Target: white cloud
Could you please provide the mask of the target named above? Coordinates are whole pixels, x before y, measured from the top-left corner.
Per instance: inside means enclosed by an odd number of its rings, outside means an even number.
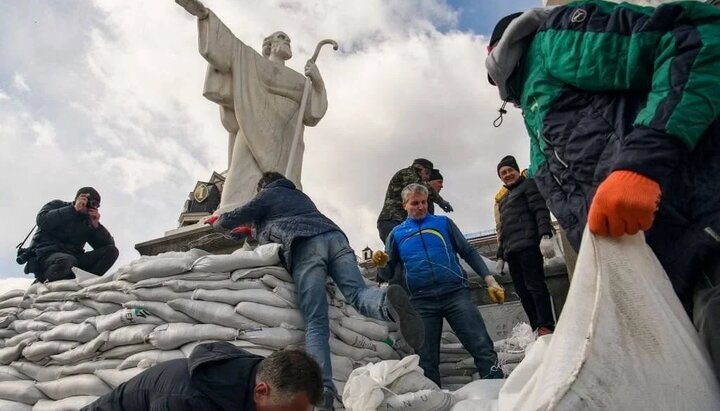
[[[11,97],[7,94],[1,89],[0,90],[0,101],[7,100],[11,99],[9,98]]]
[[[227,161],[227,135],[220,123],[217,106],[201,96],[206,64],[197,51],[197,26],[193,18],[172,1],[95,1],[92,6],[66,10],[47,3],[27,5],[15,15],[0,15],[0,26],[16,27],[26,37],[33,36],[34,48],[20,47],[25,38],[0,42],[0,52],[13,57],[0,62],[5,72],[17,70],[42,96],[29,95],[27,102],[7,98],[0,113],[0,174],[13,177],[0,180],[0,189],[7,197],[0,205],[0,213],[13,216],[0,243],[0,259],[13,261],[12,248],[26,233],[43,203],[56,198],[70,200],[78,187],[93,184],[103,195],[102,221],[111,230],[121,250],[120,264],[137,258],[133,245],[161,236],[164,231],[174,228],[187,193],[214,170],[223,171]],[[325,50],[317,61],[328,88],[329,111],[317,127],[306,129],[303,185],[318,207],[346,231],[355,250],[380,247],[375,223],[390,176],[418,156],[432,159],[445,177],[443,196],[455,206],[453,218],[466,233],[492,227],[492,198],[499,185],[494,167],[504,154],[515,154],[520,162],[527,162],[527,141],[519,111],[511,110],[500,130],[492,127],[499,103],[496,90],[486,83],[484,38],[437,27],[452,28],[458,16],[444,1],[264,1],[206,0],[206,4],[247,44],[258,47],[265,35],[281,28],[291,36],[294,55],[288,66],[300,70],[320,39],[333,38],[341,44],[340,52]],[[29,31],[22,28],[29,18],[37,15],[51,16],[41,30]],[[0,275],[20,275],[20,266],[0,266]],[[69,17],[82,22],[62,31]]]
[[[30,88],[27,83],[24,77],[24,76],[19,73],[15,73],[14,77],[13,78],[13,86],[20,91],[25,92],[31,91],[30,90]]]

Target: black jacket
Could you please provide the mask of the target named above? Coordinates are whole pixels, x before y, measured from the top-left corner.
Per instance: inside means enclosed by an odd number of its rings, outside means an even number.
[[[54,252],[61,252],[77,256],[83,254],[86,242],[94,249],[115,244],[113,238],[105,227],[101,223],[97,228],[93,228],[89,221],[88,216],[77,212],[72,203],[59,200],[53,200],[42,207],[36,218],[37,229],[32,239],[30,247],[36,254],[36,258],[31,260],[29,266]],[[26,272],[31,272],[30,267],[26,267]]]
[[[262,361],[263,357],[249,353],[225,342],[199,344],[193,351],[188,359],[178,359],[165,362],[146,370],[84,408],[83,411],[226,411],[230,410],[251,411],[255,409],[253,395],[257,365]]]
[[[342,231],[335,223],[321,213],[310,198],[295,187],[291,181],[286,179],[280,179],[267,184],[250,202],[230,212],[222,214],[219,222],[221,226],[230,229],[234,228],[240,225],[254,225],[257,239],[260,244],[279,243],[283,245],[283,257],[286,268],[291,269],[291,245],[297,239],[311,237],[331,231]]]
[[[507,187],[510,191],[499,201],[500,225],[500,243],[496,257],[505,259],[513,254],[531,247],[538,247],[541,237],[546,235],[551,236],[552,232],[548,208],[533,179],[529,179],[520,175],[520,181],[511,187]]]

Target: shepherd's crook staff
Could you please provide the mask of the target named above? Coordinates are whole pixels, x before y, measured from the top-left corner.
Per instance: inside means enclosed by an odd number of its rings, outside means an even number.
[[[290,173],[294,165],[295,159],[295,155],[299,141],[299,138],[302,131],[302,128],[304,113],[311,85],[311,81],[309,77],[306,77],[298,115],[298,118],[292,143],[289,158],[285,172],[285,176],[290,176]],[[316,47],[315,51],[310,60],[315,63],[321,49],[324,44],[333,44],[333,50],[338,50],[338,45],[336,41],[330,39],[326,39],[319,42]]]

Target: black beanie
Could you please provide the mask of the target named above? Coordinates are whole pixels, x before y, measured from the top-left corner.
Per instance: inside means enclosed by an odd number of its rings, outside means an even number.
[[[520,170],[518,164],[516,160],[513,156],[509,155],[507,155],[498,163],[497,168],[498,175],[501,168],[505,166],[508,166],[513,168],[519,172]]]
[[[522,14],[522,12],[518,12],[506,16],[499,20],[492,32],[489,43],[488,48],[488,54],[500,40],[505,31],[511,22]],[[492,79],[488,74],[488,79],[491,85],[496,85]]]
[[[428,180],[428,181],[437,180],[443,180],[443,176],[441,174],[438,169],[433,169]]]
[[[430,161],[426,159],[422,158],[418,158],[413,161],[413,165],[419,165],[429,170],[433,170],[433,163]]]
[[[95,200],[100,203],[101,198],[100,194],[92,187],[83,187],[78,190],[75,197],[76,198],[81,194],[89,194],[89,200]]]

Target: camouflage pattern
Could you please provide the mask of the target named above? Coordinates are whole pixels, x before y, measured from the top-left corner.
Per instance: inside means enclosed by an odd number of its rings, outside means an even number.
[[[420,175],[412,166],[400,170],[392,177],[388,185],[382,210],[378,218],[378,221],[388,220],[403,221],[407,218],[407,213],[403,208],[401,194],[402,190],[408,185],[414,183],[419,183],[425,185],[428,189],[429,193],[428,202],[442,203],[444,200],[428,186],[422,181]]]

